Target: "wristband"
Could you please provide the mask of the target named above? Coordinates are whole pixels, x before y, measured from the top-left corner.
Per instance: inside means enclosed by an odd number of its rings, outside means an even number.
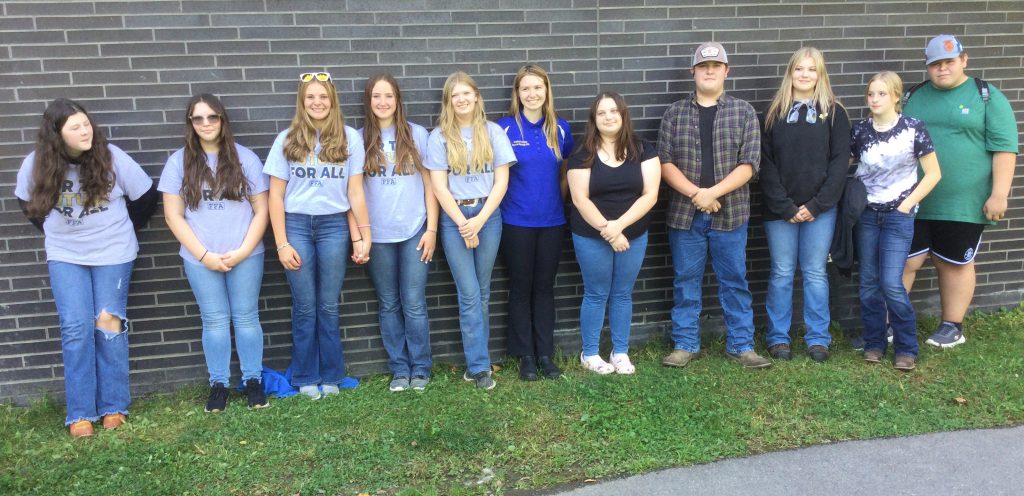
[[[370,224],[367,224],[363,225],[357,225],[357,228],[370,228],[371,226]]]
[[[363,238],[358,238],[360,239],[353,240],[353,242],[362,242],[363,240]]]
[[[287,242],[283,244],[278,246],[277,249],[278,251],[284,248],[291,246],[289,242]]]
[[[426,229],[426,232],[436,233],[437,232],[436,229]]]
[[[208,253],[208,248],[204,253],[198,260],[200,262],[202,262],[205,257]]]

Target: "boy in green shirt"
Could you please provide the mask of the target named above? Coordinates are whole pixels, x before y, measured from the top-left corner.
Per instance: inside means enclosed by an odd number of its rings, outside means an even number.
[[[984,227],[1002,219],[1007,209],[1008,197],[1016,163],[1018,136],[1015,116],[1008,100],[997,88],[976,81],[964,73],[969,58],[960,43],[953,35],[940,35],[930,40],[925,51],[929,82],[912,92],[904,107],[904,113],[925,123],[935,146],[943,176],[937,186],[921,203],[914,226],[915,232],[903,278],[906,289],[910,291],[917,271],[924,263],[928,252],[937,270],[943,321],[925,343],[942,348],[950,348],[965,342],[962,321],[974,294],[976,279],[974,263]]]

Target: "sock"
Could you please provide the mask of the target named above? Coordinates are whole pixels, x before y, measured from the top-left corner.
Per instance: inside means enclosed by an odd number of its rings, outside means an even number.
[[[942,323],[945,324],[950,324],[954,326],[961,332],[963,332],[962,322],[954,322],[947,320],[943,320]]]

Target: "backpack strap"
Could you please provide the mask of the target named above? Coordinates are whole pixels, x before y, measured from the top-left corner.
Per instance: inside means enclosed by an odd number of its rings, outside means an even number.
[[[912,86],[907,90],[905,91],[903,99],[903,106],[905,107],[913,93],[914,93],[930,81],[926,79],[926,80],[920,82]]]
[[[986,105],[990,97],[990,93],[989,86],[988,82],[979,78],[974,78],[979,94],[983,100]]]

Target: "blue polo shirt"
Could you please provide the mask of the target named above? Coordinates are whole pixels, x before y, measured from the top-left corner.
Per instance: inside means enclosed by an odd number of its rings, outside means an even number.
[[[566,224],[560,186],[561,160],[557,159],[549,147],[543,130],[544,118],[534,124],[521,114],[522,130],[513,116],[506,116],[496,122],[508,136],[517,159],[517,165],[510,170],[508,190],[501,204],[502,221],[506,224],[523,227],[552,227]],[[572,154],[573,140],[568,123],[560,118],[556,121],[559,129],[559,141],[562,159],[566,160]]]

